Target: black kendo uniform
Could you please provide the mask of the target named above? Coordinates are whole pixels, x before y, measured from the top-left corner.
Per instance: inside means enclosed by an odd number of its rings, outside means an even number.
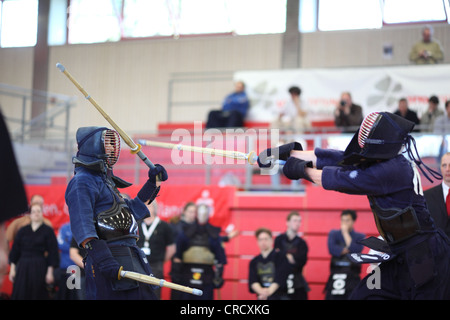
[[[293,239],[289,239],[286,233],[283,233],[275,238],[274,247],[275,249],[279,249],[283,254],[291,253],[295,261],[295,264],[288,263],[290,271],[286,284],[286,289],[287,297],[292,300],[307,300],[307,293],[310,289],[303,275],[303,269],[307,261],[308,247],[306,241],[296,235]]]
[[[144,202],[152,202],[160,189],[156,185],[156,176],[160,174],[160,181],[167,180],[167,174],[162,166],[158,165],[149,171],[149,179],[144,185],[135,199],[128,200],[122,197],[118,189],[132,185],[113,175],[112,168],[118,158],[120,151],[120,138],[115,131],[102,127],[84,127],[77,130],[78,154],[73,160],[75,167],[75,174],[67,186],[65,197],[68,206],[73,236],[79,247],[87,239],[94,238],[85,244],[87,255],[85,259],[86,299],[156,299],[152,286],[132,280],[120,278],[120,270],[132,271],[151,275],[151,270],[145,255],[136,244],[138,227],[136,221],[148,216],[149,212]],[[106,150],[108,141],[115,144],[111,154]]]
[[[347,300],[351,293],[353,288],[357,286],[361,279],[361,264],[357,264],[349,260],[347,254],[341,254],[346,244],[341,232],[341,230],[331,230],[328,236],[328,248],[331,255],[330,266],[330,275],[324,290],[326,294],[325,300]],[[365,235],[354,230],[350,230],[350,235],[352,239],[351,243],[348,248],[350,253],[361,253],[363,249],[363,245],[359,244],[358,241],[364,239]]]
[[[350,194],[367,195],[378,231],[385,241],[372,237],[366,239],[361,242],[370,248],[382,253],[367,259],[362,254],[351,254],[347,256],[355,262],[382,262],[374,273],[366,276],[353,291],[351,299],[450,299],[450,241],[442,231],[436,228],[425,203],[417,166],[429,178],[422,166],[423,165],[433,177],[441,177],[438,173],[424,165],[415,149],[415,155],[412,149],[415,145],[414,138],[409,134],[414,127],[414,123],[388,112],[376,112],[367,116],[344,152],[335,150],[315,149],[315,154],[317,158],[316,167],[322,170],[322,184],[324,188]],[[286,176],[291,179],[305,178],[311,181],[305,169],[312,166],[311,162],[288,156],[291,150],[302,150],[299,143],[288,146],[280,146],[279,153],[289,157],[283,169]],[[380,286],[375,287],[368,282],[376,279]],[[400,151],[405,145],[408,160]],[[378,280],[374,277],[379,270]]]
[[[264,258],[261,253],[255,257],[250,261],[249,268],[249,275],[248,284],[250,293],[255,293],[252,287],[252,283],[259,283],[264,288],[268,288],[273,283],[277,283],[279,287],[272,295],[267,298],[269,300],[289,300],[287,288],[287,281],[291,270],[290,269],[288,261],[284,253],[277,250],[273,250]]]
[[[194,299],[199,300],[214,300],[214,289],[220,287],[223,283],[222,272],[223,274],[223,267],[227,262],[225,252],[219,234],[221,229],[208,223],[204,224],[196,223],[192,224],[186,224],[177,239],[177,250],[174,256],[183,261],[180,267],[181,280],[183,285],[194,288],[200,289],[204,292],[202,296],[193,296],[185,293],[181,293],[180,300],[190,300]]]

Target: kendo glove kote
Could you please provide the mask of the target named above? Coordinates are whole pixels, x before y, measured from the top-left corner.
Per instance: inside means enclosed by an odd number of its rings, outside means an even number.
[[[307,161],[293,157],[290,157],[286,162],[283,168],[283,172],[286,177],[292,180],[305,179],[311,182],[313,182],[306,172],[306,168],[308,167],[312,168],[313,166],[312,161]]]
[[[160,181],[165,181],[168,179],[168,175],[167,172],[164,167],[158,164],[156,164],[155,163],[154,168],[151,168],[148,173],[149,180],[154,183],[156,183],[156,178],[157,176]]]
[[[157,176],[160,181],[165,181],[168,179],[168,175],[164,167],[158,164],[155,164],[154,168],[151,168],[148,173],[148,179],[139,192],[138,192],[137,196],[141,201],[150,203],[155,199],[159,191],[160,187],[156,187],[156,182]]]
[[[92,258],[94,265],[100,272],[104,276],[112,280],[120,279],[120,272],[122,268],[119,264],[114,258],[105,240],[91,239],[85,246],[88,255]]]
[[[277,159],[273,158],[278,155],[278,159],[286,161],[290,156],[290,151],[295,150],[302,151],[303,149],[299,142],[290,142],[292,143],[285,144],[275,148],[270,148],[265,150],[259,154],[257,161],[259,168],[268,168],[272,166],[272,161],[277,160]]]

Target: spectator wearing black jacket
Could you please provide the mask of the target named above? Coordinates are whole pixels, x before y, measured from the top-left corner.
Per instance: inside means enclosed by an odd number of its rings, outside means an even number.
[[[418,117],[416,112],[410,109],[409,110],[408,102],[406,98],[401,98],[398,102],[398,109],[393,113],[415,123],[416,125],[420,125],[420,121]],[[418,130],[413,130],[416,131]]]
[[[287,227],[286,232],[281,234],[276,237],[274,247],[281,252],[284,253],[289,263],[290,271],[287,282],[287,295],[290,300],[307,300],[307,293],[310,289],[303,275],[303,269],[307,261],[308,247],[306,241],[299,236],[298,232],[301,225],[301,217],[299,211],[293,211],[288,214],[286,223]]]

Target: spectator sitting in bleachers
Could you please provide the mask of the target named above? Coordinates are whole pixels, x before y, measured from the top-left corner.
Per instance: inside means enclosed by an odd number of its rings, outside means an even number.
[[[420,121],[420,122],[422,126],[423,127],[421,131],[424,132],[433,132],[434,128],[434,123],[437,117],[438,117],[444,114],[442,110],[439,109],[439,99],[438,97],[433,95],[429,98],[428,103],[428,108],[426,112],[421,116]]]
[[[276,116],[274,120],[271,124],[271,129],[278,129],[282,131],[282,133],[302,133],[310,127],[310,123],[307,116],[307,112],[302,108],[301,103],[301,89],[297,86],[291,86],[288,91],[290,95],[290,99],[280,107],[276,109]]]
[[[409,110],[408,102],[406,98],[400,98],[398,102],[398,109],[393,113],[400,116],[408,120],[413,122],[417,125],[419,125],[420,121],[418,117],[416,112],[410,109]]]
[[[363,119],[362,107],[356,104],[354,104],[350,92],[342,92],[339,102],[334,112],[335,125],[338,127],[342,127],[344,132],[355,132],[358,126],[362,123]]]
[[[445,114],[438,116],[435,120],[434,124],[433,133],[445,135],[450,133],[450,100],[447,100],[445,104]]]
[[[222,128],[243,127],[245,118],[249,109],[250,104],[247,95],[245,91],[245,84],[241,81],[237,81],[235,84],[235,91],[227,96],[224,101],[221,110],[214,110],[210,111],[208,117],[206,125],[206,129],[213,128]]]

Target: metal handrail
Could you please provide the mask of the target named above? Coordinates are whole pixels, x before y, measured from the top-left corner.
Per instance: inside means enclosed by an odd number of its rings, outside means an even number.
[[[32,131],[38,129],[42,130],[55,129],[63,131],[66,144],[68,140],[68,130],[70,118],[70,108],[74,106],[77,98],[59,94],[38,90],[28,89],[8,84],[0,83],[0,96],[8,96],[21,101],[21,117],[14,117],[8,116],[8,113],[4,111],[4,116],[7,122],[20,123],[20,127],[11,132],[12,140],[24,143],[27,138],[31,138]],[[32,102],[40,102],[52,107],[32,119],[30,115],[29,117]],[[65,125],[61,126],[55,125],[55,118],[61,115],[66,115]]]

